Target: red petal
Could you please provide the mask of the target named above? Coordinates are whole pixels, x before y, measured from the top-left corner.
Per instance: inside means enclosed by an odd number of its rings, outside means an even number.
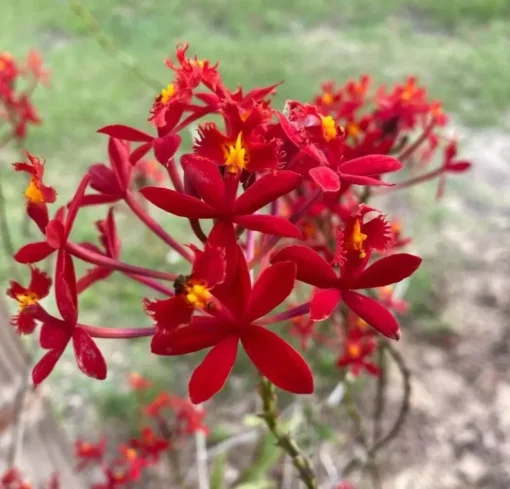
[[[456,161],[458,162],[446,164],[446,170],[450,172],[461,173],[459,172],[464,172],[470,169],[472,165],[470,162],[466,161]]]
[[[40,346],[45,349],[52,350],[64,350],[71,336],[64,328],[66,324],[58,323],[53,324],[49,323],[43,323],[40,330],[40,334],[39,338]]]
[[[113,272],[112,270],[98,266],[87,271],[87,273],[77,281],[76,290],[77,288],[77,294],[81,293],[90,287],[90,286],[99,281],[108,278]]]
[[[30,289],[23,286],[17,282],[15,281],[10,281],[9,286],[9,287],[6,292],[8,296],[14,299],[16,299],[17,294],[26,294]]]
[[[232,277],[227,277],[226,281],[214,289],[214,294],[226,308],[230,310],[236,317],[240,318],[243,316],[251,290],[251,280],[246,259],[242,250],[237,244],[236,246],[236,254],[227,260],[227,266],[233,262],[234,267],[232,273]],[[230,271],[227,267],[227,275]]]
[[[245,314],[246,320],[250,322],[268,313],[285,300],[293,290],[296,273],[296,266],[293,262],[287,261],[278,263],[269,267],[264,270],[254,285],[248,301],[247,308]]]
[[[289,237],[298,239],[302,239],[302,233],[297,226],[292,223],[286,218],[269,215],[247,215],[243,216],[238,216],[234,217],[233,221],[238,224],[246,228],[267,234],[285,237]]]
[[[145,301],[144,304],[145,311],[153,318],[158,328],[164,328],[170,331],[183,324],[188,324],[191,320],[193,309],[186,301],[183,295],[179,295],[167,299],[151,301]]]
[[[67,239],[70,233],[75,220],[77,214],[80,207],[87,187],[90,181],[90,177],[87,173],[82,179],[71,201],[68,206],[68,211],[67,218],[65,222],[65,239]]]
[[[379,215],[369,221],[361,225],[361,232],[367,235],[367,237],[363,244],[363,247],[377,250],[381,252],[386,250],[393,238],[391,228],[391,226],[382,215]]]
[[[251,186],[235,201],[234,210],[234,214],[239,215],[251,214],[282,196],[295,189],[297,185],[301,182],[302,176],[296,173],[289,171],[278,171],[269,173],[261,177]]]
[[[92,338],[83,328],[77,327],[73,333],[73,345],[77,364],[81,371],[87,375],[87,376],[101,380],[105,379],[107,375],[107,367],[103,355]]]
[[[65,230],[63,225],[60,221],[56,219],[51,219],[46,228],[46,236],[47,242],[52,248],[57,249],[63,245],[65,241]]]
[[[296,278],[301,281],[320,288],[328,288],[334,286],[338,280],[334,270],[318,253],[307,247],[298,245],[293,245],[284,248],[271,257],[271,263],[275,263],[283,261],[291,261],[295,263],[297,267],[297,271]]]
[[[314,180],[317,185],[319,185],[324,192],[337,192],[340,188],[340,178],[338,174],[330,168],[323,166],[317,166],[319,167],[312,168],[309,172],[310,177]]]
[[[241,341],[248,356],[260,372],[279,388],[291,392],[299,394],[307,394],[312,393],[314,389],[312,372],[304,359],[294,348],[270,330],[256,325],[248,325],[241,336]]]
[[[395,184],[390,184],[383,181],[378,178],[366,176],[351,175],[340,173],[341,179],[345,182],[351,184],[357,185],[376,186],[392,186]]]
[[[145,187],[139,191],[148,201],[160,208],[172,214],[183,217],[192,218],[212,218],[217,216],[217,211],[206,203],[192,196],[169,189],[157,187]]]
[[[342,174],[354,175],[371,176],[397,171],[402,168],[402,164],[395,158],[385,155],[369,155],[350,160],[339,165],[339,169]]]
[[[334,288],[317,291],[314,293],[310,303],[310,318],[315,321],[321,321],[328,318],[339,304],[341,297],[340,289]]]
[[[218,343],[228,334],[229,330],[224,324],[224,322],[215,318],[205,317],[195,317],[190,325],[182,327],[167,335],[164,341],[152,342],[151,347],[151,352],[160,355],[166,355],[173,356],[186,354],[198,351],[212,346]]]
[[[49,350],[34,367],[32,371],[32,378],[33,382],[36,387],[47,378],[54,368],[57,362],[61,356],[64,350]]]
[[[169,135],[155,139],[153,143],[154,154],[156,158],[161,164],[166,165],[169,160],[174,156],[181,142],[181,138],[178,134],[172,133],[167,134]]]
[[[122,197],[117,195],[99,194],[90,194],[84,196],[81,203],[81,207],[104,204],[107,203],[113,203],[121,199]]]
[[[211,349],[200,364],[194,371],[191,377],[189,385],[189,394],[191,401],[195,404],[201,403],[209,399],[215,394],[222,389],[232,369],[236,359],[239,337],[235,335],[229,335]]]
[[[207,242],[207,246],[217,247],[225,251],[226,264],[225,273],[225,277],[221,287],[228,287],[236,272],[237,266],[237,257],[238,251],[237,238],[233,223],[219,219],[214,225],[208,236]],[[215,288],[215,293],[219,289]]]
[[[134,150],[129,157],[129,161],[133,167],[140,160],[150,151],[152,147],[152,143],[144,143]]]
[[[399,325],[393,315],[383,306],[377,301],[371,298],[355,292],[344,290],[342,294],[344,303],[356,314],[368,324],[377,330],[382,334],[392,339],[399,339],[400,335]]]
[[[385,286],[396,283],[412,275],[420,265],[422,261],[421,257],[403,253],[401,254],[394,254],[379,260],[374,263],[349,282],[348,288],[353,289],[365,289]]]
[[[224,207],[225,195],[224,183],[217,165],[209,159],[196,155],[184,155],[181,159],[181,164],[189,181],[194,189],[203,200],[213,208],[220,209]]]
[[[117,181],[122,190],[127,189],[130,179],[131,169],[131,165],[129,161],[129,150],[125,143],[119,139],[110,138],[108,144],[108,151],[110,163],[111,165]]]
[[[47,225],[49,221],[48,210],[45,204],[39,205],[41,204],[35,204],[30,201],[27,205],[27,213],[29,216],[36,224],[42,233],[44,234]]]
[[[146,133],[134,128],[128,126],[117,124],[119,125],[112,125],[106,126],[98,130],[97,132],[109,135],[110,136],[119,139],[136,142],[151,142],[154,138]]]
[[[39,299],[41,299],[47,296],[51,287],[52,281],[48,274],[40,270],[36,267],[31,267],[31,279],[29,289],[30,290],[38,295]]]
[[[62,317],[71,327],[75,325],[77,321],[77,302],[76,281],[73,262],[71,256],[63,249],[58,251],[55,275],[55,297],[58,309]]]
[[[194,280],[206,282],[208,288],[211,288],[225,280],[226,266],[225,249],[215,247],[206,245],[205,250],[196,252],[196,257],[193,266],[191,277]]]
[[[20,263],[34,263],[42,260],[48,256],[56,250],[53,247],[49,246],[45,240],[44,242],[31,243],[24,246],[14,255],[15,260]]]

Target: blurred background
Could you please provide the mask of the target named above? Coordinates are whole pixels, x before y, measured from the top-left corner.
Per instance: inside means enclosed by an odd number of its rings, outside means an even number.
[[[148,110],[158,89],[170,83],[171,74],[163,63],[180,41],[190,42],[190,53],[219,63],[223,79],[231,89],[240,84],[247,89],[284,80],[273,105],[281,109],[286,99],[311,101],[322,81],[334,80],[340,84],[367,72],[377,84],[401,81],[414,74],[434,99],[440,99],[452,117],[449,133],[460,139],[461,156],[474,162],[474,169],[463,177],[449,179],[445,198],[435,201],[435,183],[408,191],[397,199],[380,202],[381,208],[401,218],[414,243],[411,250],[424,257],[424,264],[410,283],[406,296],[412,311],[403,321],[403,338],[397,347],[408,360],[413,376],[412,410],[399,438],[390,445],[381,465],[389,488],[474,488],[509,489],[510,442],[510,294],[510,2],[506,0],[278,0],[189,0],[185,2],[145,0],[86,0],[81,4],[93,14],[101,29],[127,56],[100,45],[101,35],[64,0],[3,0],[0,9],[0,49],[22,59],[31,47],[38,49],[51,73],[51,88],[38,87],[33,100],[44,123],[31,129],[25,148],[47,160],[47,181],[56,186],[62,202],[69,198],[88,165],[106,159],[106,138],[95,131],[105,125],[119,123],[145,129]],[[185,396],[189,365],[196,365],[199,359],[159,359],[148,354],[148,340],[118,343],[105,341],[100,345],[109,361],[109,379],[97,383],[79,374],[72,359],[60,363],[45,387],[55,416],[70,439],[86,436],[96,440],[104,432],[116,440],[137,427],[136,398],[131,395],[125,377],[135,370],[169,391]],[[116,275],[80,296],[80,317],[86,323],[107,326],[144,326],[150,323],[140,304],[145,289]],[[236,369],[231,388],[208,406],[211,446],[252,428],[254,400],[244,393],[252,391],[257,379],[245,379],[242,365]],[[117,217],[123,244],[122,260],[142,266],[178,269],[182,265],[119,206]],[[24,242],[22,193],[26,182],[7,167],[21,158],[15,148],[4,148],[0,156],[6,208],[16,248]],[[77,241],[95,241],[94,221],[104,216],[104,209],[85,210],[78,220],[84,227],[75,230]],[[338,381],[332,358],[317,359],[323,393],[331,391]],[[338,433],[349,431],[319,417],[325,444],[334,442]],[[184,243],[188,230],[164,215],[154,214]],[[0,255],[0,285],[5,289],[10,278],[9,256]],[[305,418],[303,432],[312,437],[311,421]],[[228,470],[240,470],[238,461],[232,459]],[[128,68],[133,63],[149,82]],[[267,475],[273,466],[267,465],[261,472]]]

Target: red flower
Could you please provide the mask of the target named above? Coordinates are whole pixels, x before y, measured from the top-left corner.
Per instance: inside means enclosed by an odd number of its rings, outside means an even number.
[[[263,233],[296,238],[301,238],[301,233],[297,227],[288,220],[277,216],[253,214],[258,210],[294,189],[302,179],[298,174],[288,171],[276,171],[263,175],[240,196],[236,198],[236,192],[239,181],[239,175],[226,174],[224,180],[217,166],[210,160],[193,155],[185,155],[182,159],[182,163],[186,176],[194,189],[203,200],[188,194],[180,193],[170,189],[155,187],[146,187],[140,191],[144,197],[158,207],[175,215],[192,219],[216,219],[231,226],[235,223],[245,228],[259,231]]]
[[[347,338],[343,355],[337,360],[337,366],[342,367],[349,367],[354,376],[358,376],[363,368],[371,374],[374,375],[379,375],[379,369],[374,363],[370,362],[369,358],[373,353],[377,347],[377,343],[372,336],[364,334],[359,329],[355,328],[349,331]]]
[[[226,272],[225,250],[212,244],[215,235],[213,231],[203,252],[193,247],[195,257],[192,270],[190,275],[182,275],[178,277],[174,285],[176,295],[167,299],[151,301],[145,299],[145,310],[155,320],[157,330],[152,339],[152,349],[158,349],[161,342],[165,343],[167,336],[179,325],[190,323],[194,309],[209,310],[215,307],[212,300],[214,288],[225,280]]]
[[[344,136],[331,116],[322,116],[315,107],[292,101],[288,102],[289,110],[288,117],[280,113],[276,113],[278,120],[285,135],[294,145],[297,150],[288,159],[293,162],[287,167],[304,175],[308,174],[325,192],[338,192],[341,183],[363,185],[386,185],[378,178],[382,174],[399,170],[403,166],[396,159],[382,154],[376,154],[348,160],[343,160]]]
[[[32,75],[44,85],[48,86],[50,84],[49,77],[50,71],[44,70],[42,66],[43,62],[42,58],[40,54],[36,49],[33,49],[28,52],[26,64]]]
[[[145,459],[152,464],[159,461],[161,453],[168,449],[170,445],[168,440],[158,436],[150,427],[144,426],[139,437],[130,441],[130,446],[139,452],[141,457]]]
[[[32,485],[28,482],[24,480],[19,470],[15,468],[10,468],[3,473],[0,478],[0,489],[32,489]]]
[[[74,443],[74,455],[79,461],[78,465],[76,466],[76,470],[81,470],[90,464],[94,463],[98,463],[103,460],[104,454],[106,447],[106,438],[103,437],[99,442],[95,444],[83,441],[82,439],[77,439]]]
[[[140,391],[145,390],[151,386],[152,382],[148,379],[145,378],[139,374],[135,372],[128,373],[128,381],[131,389],[136,392]]]
[[[148,160],[145,159],[138,161],[134,169],[134,179],[136,188],[140,188],[145,186],[150,183],[160,184],[164,182],[165,178],[161,165],[157,161],[153,160]]]
[[[64,207],[60,208],[57,212],[54,219],[50,220],[45,229],[46,240],[41,242],[31,243],[24,246],[15,254],[14,258],[20,263],[34,263],[43,260],[57,250],[65,249],[66,244],[89,181],[89,175],[83,177],[71,202],[69,203],[67,215]]]
[[[193,373],[189,385],[189,392],[192,402],[196,404],[205,401],[221,390],[226,381],[235,362],[239,342],[241,342],[248,356],[261,373],[277,386],[285,390],[296,393],[311,393],[313,389],[313,378],[309,367],[299,353],[273,332],[256,324],[256,320],[268,313],[287,298],[294,286],[295,266],[291,263],[279,263],[264,270],[252,288],[246,260],[240,250],[238,256],[238,269],[232,287],[220,298],[223,307],[217,310],[214,317],[195,317],[190,325],[178,329],[168,335],[165,342],[159,342],[153,353],[172,356],[187,354],[210,347],[213,347]]]
[[[63,319],[55,318],[49,314],[39,305],[33,307],[32,315],[42,323],[40,338],[40,344],[43,349],[49,350],[35,366],[32,372],[33,381],[36,386],[42,382],[52,371],[68,344],[72,340],[76,362],[81,371],[88,376],[102,380],[106,378],[107,370],[105,361],[99,349],[87,331],[78,325],[78,306],[74,266],[70,255],[64,249],[58,251],[56,268],[55,289],[56,304]]]
[[[180,435],[192,435],[200,431],[206,435],[210,432],[209,428],[205,425],[204,421],[206,414],[205,410],[193,405],[188,399],[177,399],[176,404],[174,401],[174,407],[176,410],[177,432]]]
[[[18,334],[29,334],[34,331],[36,324],[32,316],[25,311],[28,307],[36,304],[48,295],[51,287],[52,281],[50,277],[44,272],[35,267],[30,267],[31,273],[31,279],[28,287],[24,287],[15,281],[11,281],[9,289],[7,291],[7,295],[16,300],[19,306],[19,313],[11,318],[11,324],[17,328]]]
[[[421,262],[421,258],[407,254],[396,254],[380,259],[365,269],[366,261],[364,261],[363,268],[346,265],[344,268],[345,272],[338,276],[333,268],[318,253],[304,246],[294,245],[282,249],[272,257],[271,262],[275,263],[291,261],[297,265],[297,279],[321,289],[314,293],[310,305],[310,317],[317,321],[324,320],[330,316],[341,300],[354,312],[369,324],[384,335],[397,340],[400,334],[398,324],[392,314],[377,301],[354,291],[360,289],[366,289],[380,287],[398,282],[409,276],[417,269]]]
[[[441,198],[443,195],[446,182],[446,173],[462,173],[469,170],[473,164],[465,160],[456,160],[457,152],[457,141],[451,141],[446,147],[444,153],[443,170],[440,176],[438,188],[437,193],[437,198]]]
[[[217,164],[225,167],[226,171],[233,173],[244,171],[253,173],[258,171],[275,169],[279,163],[279,142],[267,133],[267,124],[271,119],[272,113],[265,102],[258,103],[253,102],[251,107],[244,108],[234,103],[223,104],[221,111],[224,117],[227,130],[226,134],[221,133],[214,123],[207,123],[199,127],[199,138],[195,141],[194,149],[196,154],[213,161]]]
[[[27,204],[27,213],[38,226],[44,234],[49,219],[48,214],[47,204],[56,202],[56,193],[52,186],[47,186],[43,183],[44,169],[44,165],[37,157],[26,151],[26,153],[29,163],[22,162],[13,164],[15,171],[27,172],[30,176],[30,181],[25,193]]]

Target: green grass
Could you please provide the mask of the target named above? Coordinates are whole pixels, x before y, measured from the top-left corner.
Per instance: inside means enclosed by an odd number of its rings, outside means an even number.
[[[198,51],[201,57],[219,61],[225,82],[233,88],[240,83],[247,88],[285,80],[274,103],[281,107],[287,98],[311,99],[321,81],[332,78],[341,82],[365,72],[371,74],[377,82],[392,83],[415,73],[428,88],[432,97],[441,99],[458,120],[473,126],[494,126],[510,107],[510,65],[506,63],[510,33],[510,2],[503,0],[347,0],[335,2],[328,0],[257,0],[233,2],[229,0],[189,0],[185,2],[98,0],[90,0],[85,3],[111,38],[137,61],[138,68],[164,87],[172,77],[163,62],[179,41],[190,41],[192,52]],[[7,0],[2,6],[0,21],[0,48],[22,57],[30,47],[38,47],[52,71],[52,88],[37,90],[34,100],[45,122],[32,130],[25,147],[47,159],[48,181],[56,185],[63,203],[69,198],[77,181],[91,163],[105,159],[105,137],[96,133],[96,129],[107,124],[124,123],[147,129],[146,116],[156,90],[148,86],[118,59],[105,51],[89,33],[82,20],[72,12],[65,0],[46,2],[42,10],[38,0]],[[79,304],[86,320],[109,325],[139,325],[148,323],[139,303],[144,289],[115,275],[111,280],[84,294]],[[123,259],[139,265],[166,268],[164,247],[131,219],[122,217],[119,226],[128,236],[124,243]],[[21,233],[23,178],[2,167],[2,182],[6,192],[8,213],[17,247],[27,240]],[[74,235],[77,240],[94,239],[91,222],[104,216],[104,208],[84,211]],[[4,166],[18,158],[14,151],[4,151],[0,156]],[[2,285],[9,278],[5,256],[0,263]],[[176,227],[176,220],[157,214],[168,229]],[[181,240],[188,239],[179,226]]]

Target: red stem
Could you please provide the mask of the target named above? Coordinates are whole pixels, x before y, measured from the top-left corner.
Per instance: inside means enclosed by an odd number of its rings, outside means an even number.
[[[322,195],[322,189],[316,189],[316,191],[311,195],[307,201],[303,203],[299,209],[289,218],[289,221],[295,224],[301,219],[306,212]],[[252,268],[261,261],[264,256],[276,245],[281,238],[280,236],[272,236],[266,239],[260,251],[249,263],[249,268]]]
[[[153,219],[148,214],[137,201],[132,192],[128,190],[124,198],[126,202],[131,209],[143,223],[157,235],[161,239],[181,255],[185,259],[190,262],[192,261],[192,257],[186,248],[179,243],[166,232],[159,223],[158,223]]]
[[[401,153],[402,154],[396,157],[398,160],[402,161],[410,157],[416,150],[426,139],[435,125],[435,119],[433,118],[425,128],[424,131],[418,139]]]
[[[131,265],[105,256],[87,249],[75,243],[68,241],[66,244],[67,251],[76,257],[82,260],[99,266],[129,274],[138,275],[144,277],[149,277],[173,282],[177,278],[176,274],[167,273]]]
[[[283,321],[307,314],[309,313],[310,304],[311,303],[307,302],[302,304],[281,313],[276,314],[271,316],[267,316],[257,321],[257,324],[267,325]]]
[[[174,294],[173,290],[160,283],[153,279],[132,274],[125,274],[130,278],[151,288],[165,295],[169,296],[173,296]]]
[[[388,193],[406,188],[418,184],[436,177],[440,175],[445,171],[445,167],[441,167],[432,171],[411,179],[395,185],[391,187],[382,188],[374,191],[379,195]]]
[[[150,336],[154,335],[156,331],[156,327],[138,328],[112,328],[92,326],[80,324],[78,325],[87,331],[92,337],[96,338],[119,339],[127,339]]]

